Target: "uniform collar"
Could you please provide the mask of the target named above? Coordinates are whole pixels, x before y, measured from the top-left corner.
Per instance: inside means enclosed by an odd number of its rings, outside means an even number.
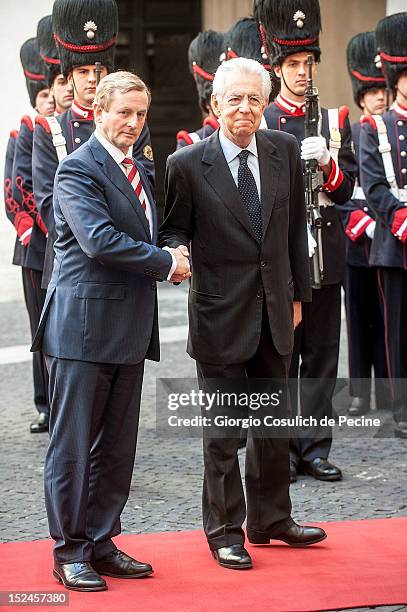
[[[294,116],[304,116],[305,112],[305,103],[298,103],[284,97],[279,93],[275,100],[275,104],[282,110],[289,113]]]
[[[111,156],[117,164],[122,164],[124,159],[128,158],[132,159],[133,149],[133,145],[129,148],[126,155],[118,148],[105,138],[97,128],[94,133],[95,137]]]
[[[221,128],[219,131],[219,138],[220,144],[224,154],[226,160],[228,164],[234,159],[238,156],[243,149],[238,146],[225,136]],[[257,147],[255,134],[253,134],[251,141],[246,148],[249,152],[258,157]]]
[[[396,113],[405,119],[407,119],[407,108],[404,107],[395,101],[393,102],[392,108]]]
[[[89,120],[93,120],[93,109],[88,107],[85,107],[81,105],[75,100],[73,100],[71,107],[72,112],[77,115],[83,119]]]

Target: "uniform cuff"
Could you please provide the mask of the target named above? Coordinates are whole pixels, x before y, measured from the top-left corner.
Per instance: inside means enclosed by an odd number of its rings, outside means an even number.
[[[331,172],[327,181],[322,186],[323,190],[328,192],[332,192],[339,188],[343,181],[344,177],[343,173],[339,166],[332,157],[331,159],[332,165]]]
[[[349,221],[345,229],[345,232],[349,239],[355,242],[365,231],[368,226],[372,223],[374,223],[374,219],[361,210],[352,211],[349,218]]]
[[[405,208],[399,209],[395,211],[391,228],[393,234],[402,242],[406,242],[407,238],[407,207]]]

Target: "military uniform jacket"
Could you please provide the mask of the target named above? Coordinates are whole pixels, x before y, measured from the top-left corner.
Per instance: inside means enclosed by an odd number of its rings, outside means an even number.
[[[323,186],[323,190],[333,204],[345,204],[351,197],[357,172],[356,160],[351,145],[351,131],[346,108],[339,110],[339,127],[341,135],[341,146],[338,157],[338,167],[332,159],[332,171],[327,181]],[[323,284],[328,285],[341,282],[344,274],[345,258],[345,239],[343,227],[337,208],[333,206],[321,207],[323,256],[324,260],[324,277]],[[300,144],[305,137],[305,107],[300,108],[293,105],[279,94],[275,101],[266,108],[264,115],[268,127],[289,133],[295,136]],[[322,124],[321,133],[329,144],[329,126],[327,109],[322,109]]]
[[[56,149],[53,143],[51,131],[47,121],[42,117],[37,117],[34,135],[33,154],[33,177],[34,191],[38,208],[49,233],[46,249],[43,277],[43,286],[47,286],[51,277],[54,257],[53,245],[56,239],[55,225],[53,207],[53,192],[54,180],[58,166],[58,159]],[[69,155],[89,139],[94,130],[93,117],[88,118],[88,114],[79,107],[76,113],[72,108],[56,117],[61,127],[62,134],[66,142],[66,150]],[[150,135],[146,125],[133,148],[133,156],[136,162],[142,163],[151,184],[154,184],[154,163],[151,156]]]
[[[18,130],[11,130],[5,156],[4,183],[4,195],[5,209],[7,217],[11,222],[15,228],[17,233],[15,243],[12,263],[19,266],[24,266],[25,259],[27,251],[18,237],[24,233],[22,219],[24,219],[24,215],[18,214],[22,212],[20,204],[13,199],[12,187],[13,183],[12,174],[16,143],[18,136]],[[32,226],[32,219],[28,216],[25,221],[30,229]]]
[[[207,117],[204,121],[202,127],[195,131],[189,133],[184,130],[179,131],[177,135],[177,150],[183,147],[194,143],[204,139],[209,136],[215,131],[219,128],[219,124],[216,118]]]
[[[407,269],[407,255],[406,244],[393,235],[401,228],[407,214],[406,202],[401,202],[392,192],[386,177],[382,156],[378,149],[379,144],[376,124],[372,118],[366,118],[362,126],[360,138],[360,170],[362,187],[370,207],[374,210],[378,220],[370,253],[370,264],[382,267],[393,267]],[[397,184],[400,189],[407,189],[407,111],[400,110],[400,114],[395,110],[391,110],[382,115],[391,149],[391,156]],[[407,228],[402,237],[403,241],[407,238]]]
[[[19,205],[21,211],[23,224],[30,222],[31,232],[23,242],[26,246],[26,252],[24,266],[31,269],[39,271],[43,270],[47,230],[38,211],[33,191],[32,170],[33,122],[30,116],[27,115],[22,118],[18,137],[16,144],[13,167],[13,181],[12,188],[13,198]]]
[[[345,242],[346,248],[346,260],[347,264],[359,267],[370,267],[369,262],[369,257],[372,240],[366,235],[365,231],[370,224],[374,223],[375,217],[374,211],[370,209],[366,200],[357,197],[352,199],[344,205],[339,207],[339,212],[343,222],[347,238]],[[359,143],[361,127],[360,122],[356,122],[351,126],[352,136],[356,159],[359,164]],[[360,177],[358,172],[356,187],[360,186]],[[358,196],[362,190],[361,187],[354,195]]]

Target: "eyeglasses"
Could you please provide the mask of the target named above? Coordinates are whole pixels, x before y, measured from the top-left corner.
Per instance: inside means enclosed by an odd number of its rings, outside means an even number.
[[[231,94],[227,96],[223,96],[225,103],[229,106],[236,107],[240,106],[247,100],[248,105],[252,108],[260,108],[264,103],[264,99],[258,96],[252,95]]]

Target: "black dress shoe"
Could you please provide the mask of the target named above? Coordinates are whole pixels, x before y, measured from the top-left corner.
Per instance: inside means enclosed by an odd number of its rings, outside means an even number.
[[[252,568],[252,561],[250,556],[242,544],[233,544],[233,545],[220,548],[211,552],[213,556],[221,566],[230,569],[247,569]]]
[[[407,422],[403,421],[399,421],[401,422],[398,422],[394,432],[395,437],[405,439],[407,439]]]
[[[153,573],[153,569],[151,565],[147,563],[143,563],[129,556],[118,549],[99,559],[91,561],[92,567],[100,574],[118,578],[129,578],[129,579],[145,577]]]
[[[280,540],[294,547],[303,547],[318,543],[325,539],[327,535],[324,530],[316,527],[300,526],[291,519],[290,524],[284,526],[268,534],[257,534],[253,536],[248,536],[251,544],[268,544],[272,540]]]
[[[35,420],[31,423],[30,428],[30,433],[41,433],[48,432],[49,430],[49,416],[48,414],[44,412],[40,412]]]
[[[302,463],[302,468],[305,474],[312,475],[315,479],[323,481],[337,481],[342,479],[342,473],[340,469],[334,465],[330,463],[327,459],[321,458],[317,458],[312,461]]]
[[[290,462],[290,482],[292,483],[297,481],[297,467],[295,463],[291,461]]]
[[[105,581],[94,569],[88,562],[83,562],[59,564],[55,562],[53,573],[54,577],[68,589],[78,591],[100,591],[107,590],[107,585]]]
[[[364,397],[353,397],[351,404],[348,409],[348,414],[351,416],[356,416],[363,415],[367,414],[370,410],[370,398]]]

